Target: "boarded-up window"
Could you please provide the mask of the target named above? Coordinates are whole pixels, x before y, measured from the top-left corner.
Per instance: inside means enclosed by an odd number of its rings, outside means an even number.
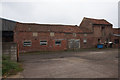
[[[61,45],[61,41],[59,40],[60,41],[55,41],[55,45]]]
[[[43,40],[44,41],[40,41],[40,45],[47,45],[47,41]]]
[[[31,46],[32,42],[30,41],[24,41],[23,46]]]
[[[86,35],[88,34],[84,34],[84,37],[88,36]]]
[[[33,32],[33,36],[38,36],[38,33],[37,32]]]
[[[50,32],[50,35],[51,37],[54,36],[54,32]]]

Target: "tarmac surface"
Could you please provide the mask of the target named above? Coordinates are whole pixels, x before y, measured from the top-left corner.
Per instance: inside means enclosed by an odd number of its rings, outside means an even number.
[[[21,72],[22,78],[117,78],[118,76],[118,49],[111,49],[107,50],[101,49],[102,50],[88,51],[81,51],[71,52],[73,51],[62,52],[38,53],[31,53],[21,54],[20,57],[21,62],[22,60],[24,70],[25,71]]]

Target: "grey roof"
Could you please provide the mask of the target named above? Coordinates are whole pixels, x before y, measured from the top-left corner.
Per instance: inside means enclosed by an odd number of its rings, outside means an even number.
[[[120,37],[120,34],[112,34],[115,36]]]
[[[0,19],[0,28],[2,28],[2,31],[13,31],[16,25],[16,22],[14,21],[1,18]]]

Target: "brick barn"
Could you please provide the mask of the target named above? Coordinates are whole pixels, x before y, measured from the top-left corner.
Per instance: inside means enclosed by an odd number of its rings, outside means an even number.
[[[107,21],[103,19],[96,19],[88,18],[84,18],[80,25],[79,26],[75,25],[59,25],[47,24],[43,24],[25,23],[16,23],[16,26],[14,30],[14,42],[18,43],[20,48],[21,53],[22,52],[31,51],[52,51],[65,50],[72,49],[89,48],[94,48],[96,47],[98,43],[102,43],[111,41],[111,36],[113,33],[112,24]]]
[[[113,29],[112,42],[114,42],[114,47],[119,48],[120,48],[120,28],[113,28]]]
[[[83,48],[94,48],[98,45],[96,44],[103,44],[106,42],[111,42],[115,43],[113,47],[118,47],[119,41],[120,41],[119,37],[119,33],[120,29],[118,29],[112,28],[112,24],[107,21],[103,19],[99,19],[87,18],[85,16],[79,26],[75,25],[67,25],[49,24],[44,24],[26,23],[22,23],[14,21],[3,19],[0,18],[2,21],[2,42],[14,42],[18,44],[19,44],[19,48],[20,52],[37,51],[52,51],[69,50],[69,49],[72,50]]]
[[[80,40],[79,35],[76,35],[82,33],[82,30],[76,26],[66,25],[57,25],[41,24],[35,24],[21,23],[17,23],[14,33],[15,33],[14,38],[14,42],[17,42],[20,46],[20,51],[52,51],[63,50],[72,49],[76,48],[74,49],[79,49],[80,47]]]
[[[91,40],[92,41],[87,44],[91,46],[89,47],[94,47],[98,44],[100,44],[98,43],[102,44],[106,42],[110,42],[111,40],[111,39],[113,32],[113,28],[112,27],[113,25],[107,21],[103,19],[96,19],[88,18],[84,18],[79,27],[82,29],[82,28],[86,28],[90,30],[91,32],[92,33],[88,35]],[[92,44],[93,45],[90,44],[91,42]]]

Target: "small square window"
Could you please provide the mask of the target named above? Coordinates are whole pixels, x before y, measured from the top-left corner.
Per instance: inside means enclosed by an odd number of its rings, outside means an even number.
[[[61,45],[61,41],[55,41],[55,45]]]
[[[76,33],[73,33],[73,36],[76,37]]]
[[[32,42],[30,41],[24,41],[23,46],[31,46]]]
[[[116,44],[119,44],[119,39],[114,39],[114,43]]]
[[[47,41],[40,41],[40,45],[47,45]]]
[[[50,32],[50,35],[51,37],[54,36],[54,32]]]
[[[37,32],[33,32],[33,36],[38,36],[38,33]]]

